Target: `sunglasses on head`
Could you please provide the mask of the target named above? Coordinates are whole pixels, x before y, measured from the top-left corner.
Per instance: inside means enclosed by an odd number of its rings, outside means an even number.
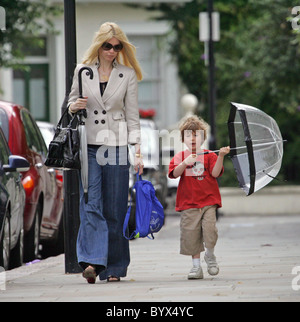
[[[106,51],[108,51],[112,49],[112,47],[115,52],[120,52],[123,48],[123,47],[122,43],[115,45],[113,45],[107,42],[104,42],[102,46],[102,49]]]

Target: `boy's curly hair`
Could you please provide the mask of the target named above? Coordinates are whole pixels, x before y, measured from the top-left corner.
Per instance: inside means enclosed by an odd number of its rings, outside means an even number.
[[[208,125],[204,120],[195,115],[188,117],[184,120],[180,126],[180,128],[182,143],[184,140],[184,132],[187,131],[191,131],[195,132],[199,130],[202,130],[203,132],[203,141],[205,141],[207,137],[207,133]]]

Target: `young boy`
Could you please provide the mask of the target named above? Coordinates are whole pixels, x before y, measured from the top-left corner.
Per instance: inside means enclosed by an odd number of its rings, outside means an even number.
[[[214,248],[218,238],[218,232],[216,226],[216,209],[221,207],[221,198],[218,185],[217,178],[221,176],[224,170],[223,165],[224,156],[230,152],[229,146],[221,148],[218,156],[214,153],[203,154],[206,150],[202,150],[201,147],[206,138],[207,124],[196,116],[192,116],[187,118],[180,128],[182,142],[184,142],[188,149],[175,155],[171,161],[169,167],[169,177],[174,178],[181,177],[178,187],[176,201],[176,211],[181,211],[181,218],[180,229],[181,233],[180,242],[180,253],[184,255],[192,255],[193,266],[188,276],[188,279],[203,279],[203,272],[200,263],[200,253],[207,249],[204,258],[207,264],[207,270],[210,275],[218,275],[219,269],[214,252]]]

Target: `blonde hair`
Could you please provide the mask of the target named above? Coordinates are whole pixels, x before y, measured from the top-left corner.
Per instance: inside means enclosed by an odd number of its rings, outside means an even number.
[[[131,44],[125,34],[118,25],[112,22],[106,22],[101,25],[99,30],[95,34],[92,44],[86,52],[83,59],[82,63],[88,65],[95,64],[98,60],[98,52],[103,43],[108,41],[113,38],[117,39],[123,44],[123,48],[116,58],[117,62],[125,65],[134,69],[136,73],[137,77],[139,81],[143,79],[141,68],[137,60],[136,55],[136,50],[135,46]]]
[[[180,128],[182,143],[184,140],[184,132],[187,131],[191,131],[197,133],[195,132],[199,130],[203,131],[203,141],[205,141],[207,137],[207,133],[208,125],[204,120],[200,118],[195,115],[194,115],[185,119],[181,125],[180,124]]]

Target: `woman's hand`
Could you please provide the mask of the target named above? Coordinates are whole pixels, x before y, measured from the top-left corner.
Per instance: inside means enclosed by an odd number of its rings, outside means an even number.
[[[136,174],[138,171],[140,176],[143,172],[144,165],[143,163],[143,159],[141,155],[139,156],[136,155],[134,159],[134,167]]]
[[[134,169],[137,174],[138,171],[140,176],[143,172],[144,165],[143,162],[143,157],[141,153],[140,146],[140,144],[136,144],[135,147],[134,167]]]
[[[79,110],[86,109],[87,105],[87,103],[88,97],[83,97],[85,98],[78,98],[74,103],[70,104],[69,109],[69,110],[71,113],[75,113],[79,111]]]

